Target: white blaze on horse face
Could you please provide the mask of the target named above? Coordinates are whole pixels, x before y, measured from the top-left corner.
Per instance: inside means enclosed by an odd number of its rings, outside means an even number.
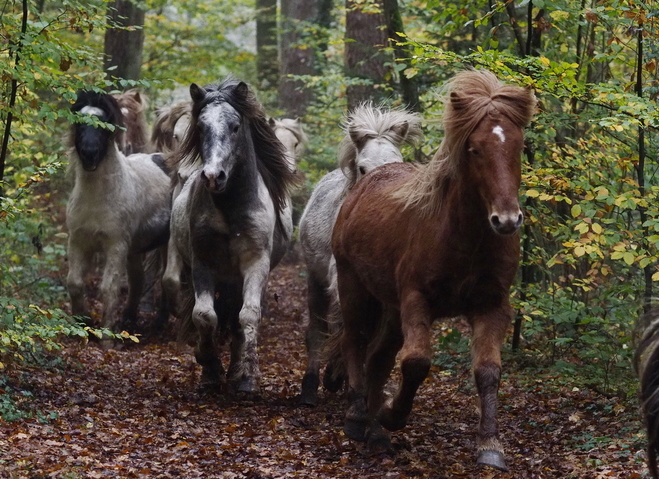
[[[99,117],[100,117],[104,114],[103,110],[97,107],[89,106],[84,106],[80,111],[81,113],[89,115],[93,115]]]
[[[492,133],[496,135],[500,140],[503,144],[506,140],[502,127],[498,125],[493,128]]]
[[[402,162],[403,158],[400,150],[389,141],[383,138],[376,138],[367,141],[358,153],[355,160],[356,172],[356,179],[358,180],[366,174],[383,164],[395,162]]]
[[[241,118],[237,111],[226,102],[221,103],[211,103],[204,108],[199,117],[199,123],[204,125],[205,132],[203,136],[202,154],[203,168],[203,174],[210,182],[211,189],[222,189],[230,176],[236,160],[236,150],[240,147],[237,143],[238,134],[241,123]]]

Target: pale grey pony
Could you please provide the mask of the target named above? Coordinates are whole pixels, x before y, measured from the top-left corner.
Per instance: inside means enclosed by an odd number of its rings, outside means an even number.
[[[319,374],[323,345],[328,335],[334,327],[328,317],[329,312],[338,309],[338,292],[336,288],[336,271],[331,248],[332,229],[343,200],[357,181],[376,167],[389,162],[403,162],[400,150],[403,144],[415,144],[422,136],[420,116],[401,109],[388,109],[367,103],[356,108],[348,117],[345,123],[346,134],[339,148],[339,169],[330,172],[318,182],[306,206],[299,224],[300,242],[307,268],[309,323],[306,334],[306,346],[308,354],[308,365],[303,379],[300,404],[314,406],[317,402],[317,389],[320,383]],[[335,358],[329,361],[324,377],[324,386],[331,391],[336,391],[341,385],[342,379]]]
[[[182,319],[181,340],[196,339],[195,357],[202,368],[202,385],[218,385],[225,381],[223,368],[218,356],[218,335],[229,333],[231,356],[227,377],[232,387],[240,392],[255,393],[259,391],[260,370],[258,362],[257,337],[261,314],[261,303],[270,270],[280,261],[287,249],[292,233],[292,224],[289,191],[297,178],[290,170],[283,146],[266,120],[262,107],[247,84],[229,78],[221,83],[204,86],[191,85],[192,111],[191,126],[176,156],[180,165],[189,165],[201,160],[201,168],[194,171],[184,185],[173,206],[171,230],[174,246],[184,265],[185,276],[192,282],[194,299]]]
[[[74,124],[71,133],[72,148],[69,153],[69,169],[74,178],[74,186],[67,205],[66,220],[69,233],[68,250],[69,271],[67,281],[73,316],[88,316],[84,293],[84,277],[92,268],[94,255],[102,256],[104,263],[101,290],[103,304],[102,325],[113,330],[118,320],[119,294],[122,283],[127,277],[129,286],[129,297],[124,315],[126,320],[135,321],[144,280],[143,257],[145,253],[167,243],[169,232],[170,208],[170,182],[161,155],[136,154],[127,157],[117,148],[122,135],[123,118],[117,100],[108,94],[86,91],[81,91],[71,110],[82,115],[88,115],[89,121]],[[113,125],[112,131],[99,125],[98,121]]]

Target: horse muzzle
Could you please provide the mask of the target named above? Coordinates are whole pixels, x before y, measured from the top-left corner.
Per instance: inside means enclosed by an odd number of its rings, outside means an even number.
[[[518,231],[523,222],[523,213],[518,209],[517,211],[502,213],[493,212],[489,217],[490,225],[496,233],[504,236],[511,235]]]
[[[211,173],[202,169],[201,176],[206,186],[211,192],[216,193],[221,193],[225,191],[227,184],[227,177],[226,172],[222,170],[216,173]]]

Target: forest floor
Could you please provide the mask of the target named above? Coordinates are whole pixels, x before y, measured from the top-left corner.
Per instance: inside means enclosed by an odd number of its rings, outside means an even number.
[[[500,428],[510,473],[475,466],[475,439],[478,416],[467,356],[435,366],[419,391],[407,427],[391,435],[395,452],[389,455],[370,455],[363,445],[347,439],[341,430],[346,397],[321,391],[317,408],[300,407],[296,404],[306,360],[304,333],[307,315],[304,267],[291,261],[274,269],[268,291],[268,312],[261,325],[259,345],[262,374],[261,397],[249,399],[205,393],[199,388],[200,370],[189,347],[176,344],[171,335],[105,351],[94,345],[70,341],[51,366],[8,371],[10,387],[31,400],[31,407],[42,413],[36,418],[0,423],[0,478],[174,477],[193,478],[482,478],[646,478],[643,447],[644,443],[637,404],[571,385],[570,378],[556,378],[504,362],[505,373],[499,393]],[[448,325],[435,324],[434,335],[443,335]]]

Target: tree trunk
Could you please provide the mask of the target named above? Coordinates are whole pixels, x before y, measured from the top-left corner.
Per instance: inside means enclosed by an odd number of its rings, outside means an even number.
[[[138,80],[140,76],[144,38],[144,18],[145,14],[143,0],[116,0],[108,3],[108,28],[106,29],[104,49],[105,53],[104,70],[108,76],[125,79]],[[115,25],[123,28],[113,28]]]
[[[277,56],[277,23],[276,19],[277,7],[277,0],[256,0],[256,36],[257,58],[257,75],[260,88],[266,90],[276,88],[279,80],[279,68]]]
[[[412,55],[408,47],[397,45],[398,42],[402,43],[407,40],[399,35],[399,33],[404,33],[404,27],[398,4],[398,0],[384,0],[387,23],[387,29],[388,37],[395,42],[393,49],[397,61],[404,61],[410,59]],[[407,78],[402,70],[399,75],[400,88],[403,101],[406,106],[413,111],[421,112],[421,107],[419,100],[418,84],[415,78]]]
[[[312,90],[306,89],[302,81],[289,79],[286,75],[311,75],[318,74],[319,65],[316,59],[317,52],[325,50],[328,44],[324,38],[324,31],[328,28],[331,21],[332,0],[281,0],[281,36],[280,55],[281,77],[279,88],[279,96],[280,106],[287,116],[296,117],[304,115],[313,98]],[[315,34],[320,26],[320,35]],[[313,28],[315,32],[310,32],[308,28]]]
[[[363,102],[370,100],[377,102],[384,99],[387,95],[384,85],[388,69],[384,64],[390,60],[382,50],[388,43],[384,4],[384,0],[375,0],[364,5],[355,3],[354,0],[346,0],[345,67],[346,75],[352,79],[364,80],[363,84],[349,85],[347,89],[348,109],[351,110]]]

